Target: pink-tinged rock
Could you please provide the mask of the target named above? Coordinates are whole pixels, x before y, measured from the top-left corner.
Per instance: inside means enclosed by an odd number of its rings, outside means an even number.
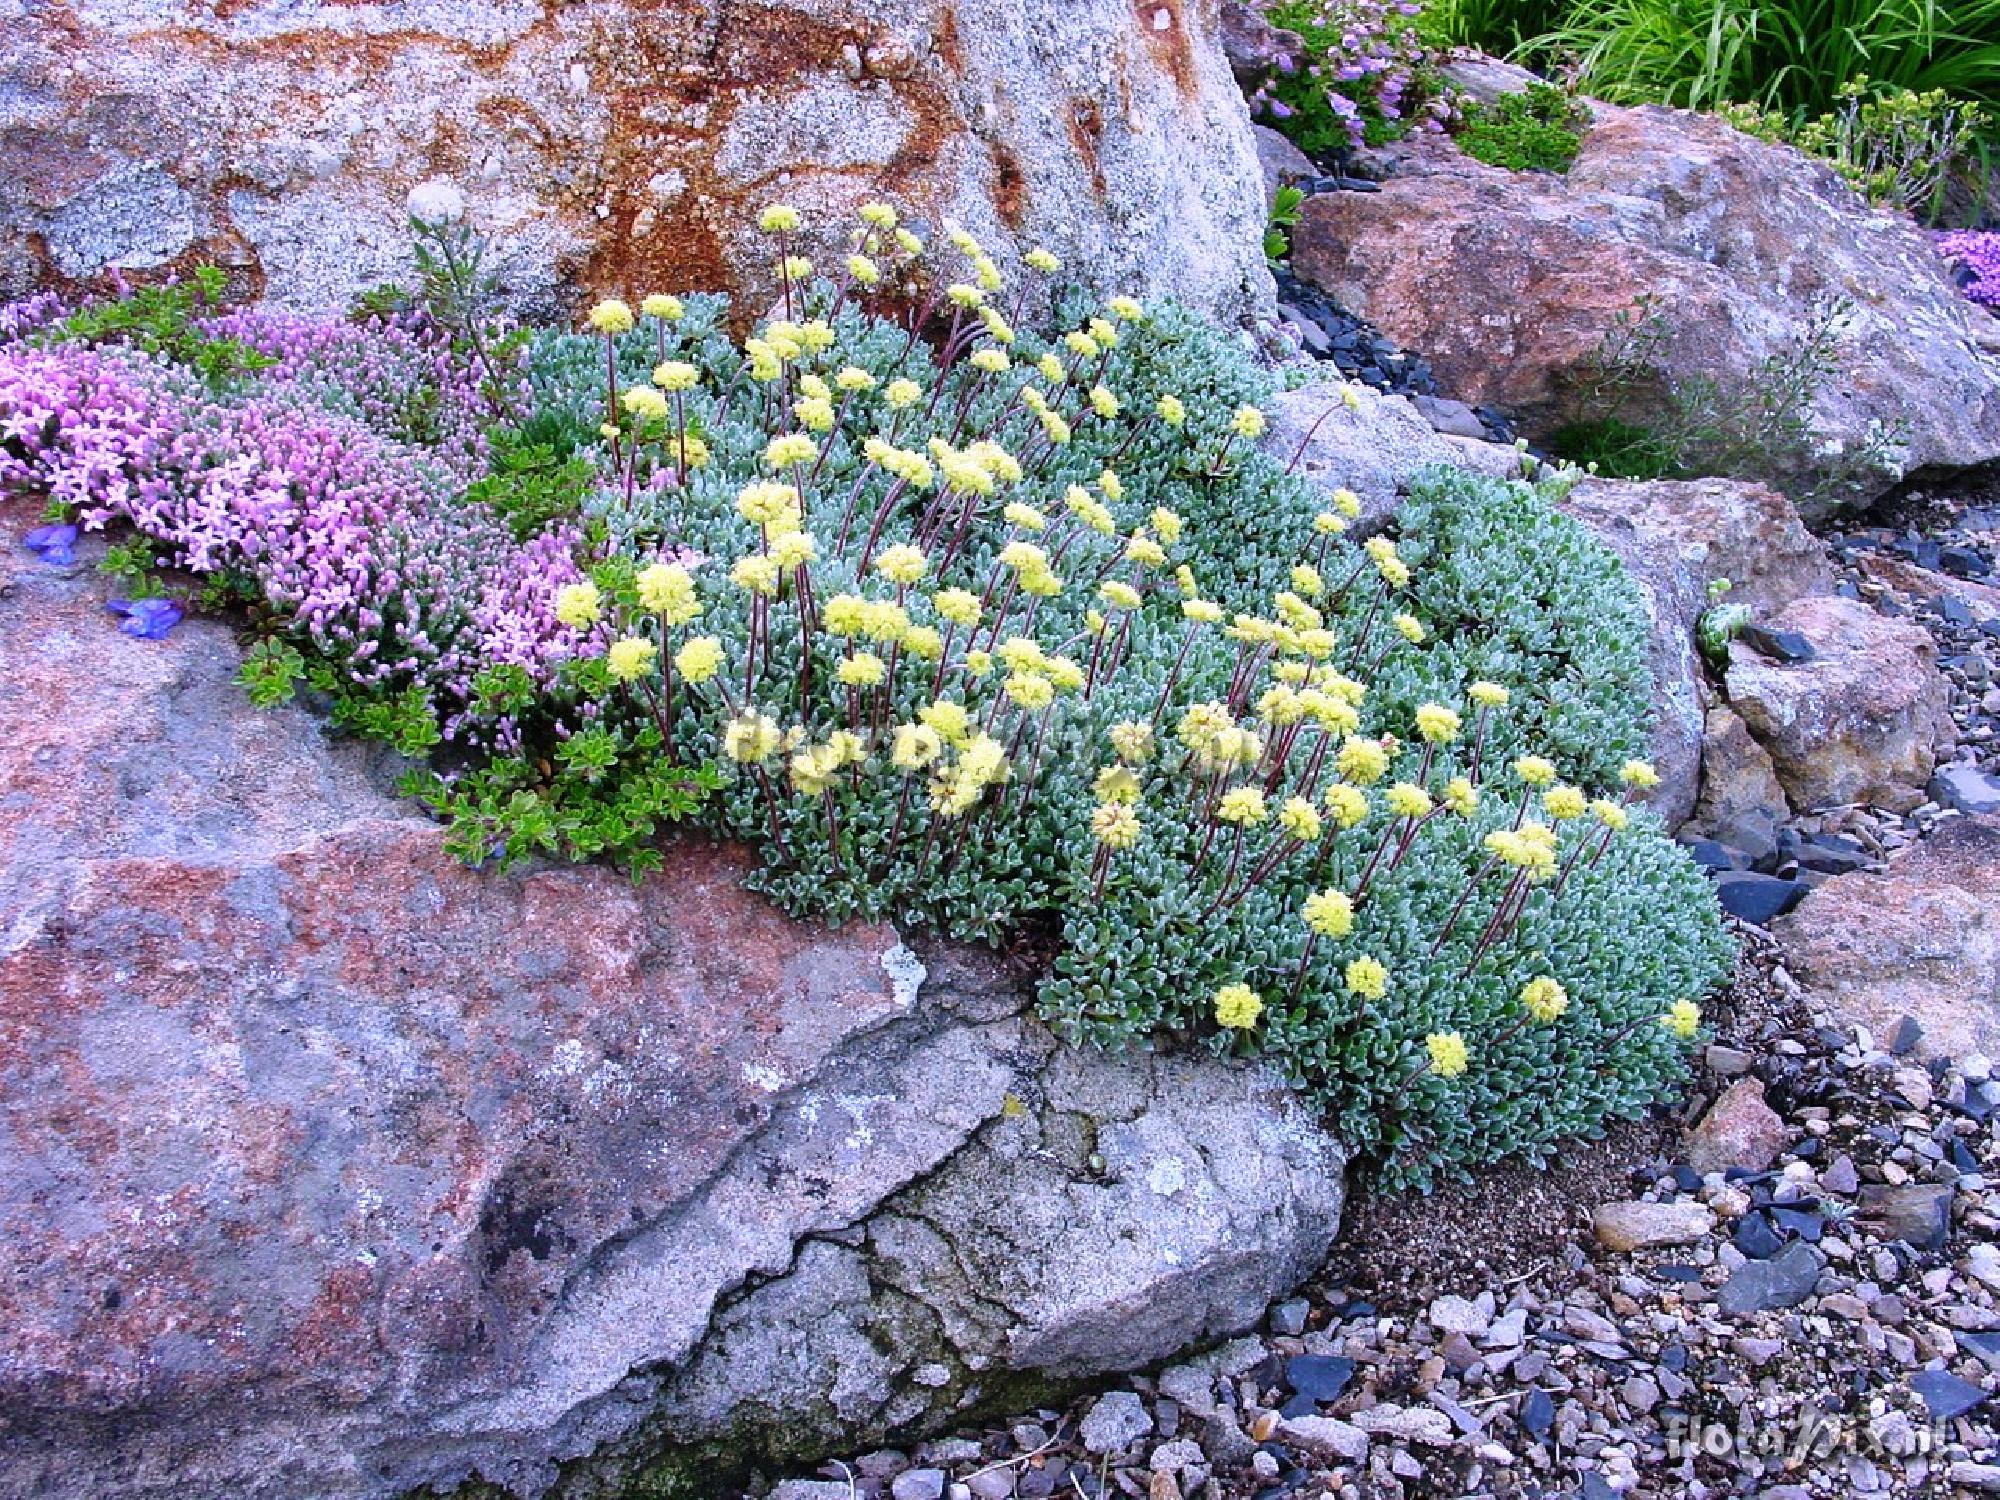
[[[216,261],[253,293],[297,309],[339,310],[364,288],[411,274],[406,198],[420,183],[452,182],[497,244],[505,284],[516,304],[548,313],[592,295],[726,289],[754,310],[769,306],[776,247],[754,225],[762,207],[786,200],[808,217],[804,248],[830,267],[851,247],[854,208],[880,198],[897,204],[929,235],[954,218],[978,234],[1011,274],[1022,251],[1044,242],[1101,291],[1177,295],[1221,314],[1241,313],[1268,298],[1259,171],[1246,112],[1223,51],[1219,0],[1070,0],[1058,6],[960,6],[948,0],[640,0],[621,6],[259,0],[220,6],[141,0],[135,4],[42,6],[11,15],[0,48],[0,126],[10,165],[0,195],[0,295],[91,278],[112,266],[143,274]]]
[[[1617,553],[1641,589],[1651,617],[1649,656],[1654,679],[1652,760],[1663,780],[1649,800],[1671,828],[1696,813],[1710,693],[1695,641],[1695,625],[1710,603],[1709,584],[1722,577],[1734,584],[1729,596],[1768,612],[1804,595],[1831,591],[1833,579],[1821,549],[1784,496],[1763,485],[1726,479],[1638,482],[1587,478],[1560,501],[1560,508]]]
[[[1789,804],[1769,753],[1753,737],[1744,721],[1730,708],[1719,705],[1710,709],[1705,718],[1701,746],[1701,784],[1694,820],[1700,829],[1730,844],[1732,829],[1771,829],[1789,814]]]
[[[1021,1012],[1029,995],[989,954],[938,945],[921,964],[886,926],[800,924],[742,888],[749,852],[685,839],[641,886],[601,867],[471,870],[444,854],[438,829],[381,790],[360,747],[331,740],[302,708],[255,711],[232,681],[242,656],[227,626],[193,617],[156,642],[119,634],[91,563],[43,568],[16,546],[32,506],[0,503],[0,1488],[0,1495],[390,1500],[483,1476],[502,1494],[536,1497],[584,1465],[613,1493],[666,1446],[712,1444],[752,1462],[746,1414],[780,1418],[788,1449],[948,1421],[967,1385],[998,1370],[1076,1374],[1149,1364],[1189,1341],[1241,1330],[1319,1265],[1338,1227],[1344,1155],[1280,1088],[1216,1061],[1063,1052]],[[1039,1147],[1027,1100],[1059,1121],[1103,1111],[1096,1167]],[[983,1253],[996,1259],[962,1314],[953,1272]]]
[[[1715,1227],[1715,1215],[1706,1207],[1696,1202],[1654,1202],[1632,1200],[1601,1204],[1592,1213],[1592,1226],[1598,1241],[1609,1250],[1624,1253],[1642,1249],[1694,1244],[1706,1236]]]
[[[1791,1139],[1784,1121],[1765,1102],[1763,1082],[1754,1078],[1743,1078],[1725,1088],[1684,1140],[1684,1153],[1689,1166],[1703,1174],[1737,1168],[1755,1172],[1768,1168]]]
[[[1924,603],[1942,598],[1956,601],[1966,607],[1978,621],[2000,621],[2000,587],[1927,569],[1912,560],[1893,553],[1868,549],[1854,553],[1853,562],[1864,578],[1894,591],[1909,600]]]
[[[1905,812],[1923,801],[1923,788],[1940,756],[1955,743],[1948,681],[1937,668],[1934,638],[1916,622],[1883,614],[1856,600],[1826,596],[1802,599],[1758,621],[1771,630],[1798,632],[1816,653],[1809,661],[1781,662],[1760,654],[1740,640],[1732,644],[1724,688],[1730,705],[1769,754],[1792,806],[1801,810],[1861,802]]]
[[[1893,1035],[1905,1015],[1919,1022],[1918,1056],[1947,1058],[2000,1053],[2000,817],[1953,818],[1881,871],[1848,875],[1817,888],[1791,913],[1773,925],[1788,968],[1809,990],[1852,1023],[1868,1026],[1880,1045]]]
[[[1616,319],[1648,296],[1670,330],[1656,360],[1670,382],[1717,381],[1729,393],[1762,378],[1764,362],[1785,355],[1830,299],[1853,309],[1838,343],[1842,372],[1821,386],[1810,407],[1824,450],[1780,486],[1799,491],[1831,476],[1879,430],[1898,442],[1875,472],[1861,477],[1863,499],[1918,468],[1958,468],[2000,458],[2000,327],[1958,294],[1922,232],[1905,215],[1869,209],[1822,162],[1750,139],[1710,114],[1601,106],[1568,174],[1514,173],[1477,163],[1442,141],[1400,152],[1400,174],[1374,194],[1333,193],[1310,198],[1293,238],[1295,270],[1405,346],[1425,351],[1443,387],[1464,400],[1496,404],[1542,439],[1573,420],[1592,417],[1593,366]],[[1623,416],[1644,424],[1664,403],[1662,389],[1640,390]]]
[[[1720,478],[1686,480],[1632,481],[1590,477],[1579,482],[1562,503],[1565,511],[1592,527],[1627,519],[1636,530],[1667,542],[1702,592],[1715,580],[1729,580],[1727,599],[1768,613],[1806,596],[1832,593],[1835,580],[1824,550],[1783,495],[1763,484]]]

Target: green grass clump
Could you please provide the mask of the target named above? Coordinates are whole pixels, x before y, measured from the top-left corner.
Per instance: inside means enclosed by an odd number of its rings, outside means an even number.
[[[1595,0],[1571,6],[1561,23],[1530,44],[1543,53],[1575,57],[1578,88],[1616,102],[1659,102],[1704,110],[1737,101],[1816,118],[1837,110],[1843,88],[1864,77],[1887,89],[1924,93],[1934,90],[1989,105],[2000,103],[2000,0],[1648,0]]]

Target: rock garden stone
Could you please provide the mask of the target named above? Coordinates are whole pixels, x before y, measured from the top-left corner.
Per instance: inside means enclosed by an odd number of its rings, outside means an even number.
[[[1856,446],[1879,427],[1907,438],[1868,486],[1877,493],[1916,468],[1962,468],[2000,457],[2000,330],[1958,294],[1922,232],[1904,216],[1868,210],[1821,162],[1746,137],[1715,117],[1661,109],[1600,107],[1567,174],[1515,173],[1478,163],[1439,142],[1375,194],[1328,193],[1309,199],[1293,242],[1297,273],[1432,360],[1443,387],[1462,399],[1503,407],[1539,438],[1586,413],[1587,368],[1617,316],[1650,295],[1672,327],[1661,361],[1674,378],[1707,377],[1735,387],[1796,341],[1826,298],[1846,298],[1855,308],[1840,344],[1844,373],[1819,391],[1812,413],[1829,451]]]
[[[1817,1249],[1803,1241],[1792,1241],[1767,1260],[1750,1260],[1735,1269],[1717,1293],[1716,1304],[1725,1317],[1742,1318],[1765,1311],[1793,1307],[1811,1295],[1826,1261]]]
[[[1724,685],[1730,705],[1770,754],[1778,778],[1794,807],[1804,809],[1864,802],[1903,812],[1917,805],[1940,752],[1953,743],[1948,684],[1935,667],[1936,651],[1928,632],[1913,623],[1884,616],[1855,600],[1827,596],[1801,599],[1772,615],[1767,624],[1801,633],[1815,648],[1813,660],[1786,665],[1756,653],[1740,641],[1733,643]]]
[[[1922,1399],[1932,1417],[1942,1422],[1964,1415],[1992,1399],[1993,1391],[1989,1388],[1964,1379],[1942,1370],[1925,1370],[1911,1377],[1910,1386]]]
[[[1330,1417],[1309,1415],[1282,1420],[1276,1429],[1280,1437],[1319,1457],[1349,1462],[1360,1462],[1366,1459],[1371,1444],[1368,1432],[1350,1422]]]
[[[1440,435],[1406,397],[1382,394],[1365,386],[1342,381],[1318,381],[1276,394],[1267,404],[1268,425],[1263,446],[1282,463],[1296,462],[1294,471],[1330,491],[1346,488],[1361,498],[1364,518],[1380,518],[1395,509],[1410,478],[1425,469],[1439,464],[1507,477],[1518,470],[1519,456],[1514,449],[1485,443],[1456,445]]]
[[[1808,888],[1799,883],[1753,871],[1724,871],[1715,876],[1715,889],[1718,901],[1726,912],[1742,921],[1759,926],[1768,926],[1774,919],[1795,908]]]
[[[1613,480],[1594,476],[1581,480],[1565,501],[1565,509],[1590,525],[1623,516],[1640,532],[1669,541],[1703,593],[1714,580],[1726,580],[1732,585],[1726,597],[1761,612],[1775,612],[1799,598],[1833,592],[1834,580],[1824,549],[1783,494],[1761,483],[1721,478],[1650,481]]]
[[[1217,5],[1156,7],[1140,18],[1124,0],[970,10],[930,0],[741,6],[698,0],[651,18],[578,9],[416,4],[390,24],[357,28],[352,8],[318,0],[193,12],[150,1],[117,11],[27,12],[10,20],[9,89],[0,104],[0,127],[21,169],[0,199],[0,297],[39,283],[69,284],[112,266],[144,271],[217,259],[247,288],[293,307],[341,311],[358,292],[409,271],[405,195],[430,178],[455,182],[497,244],[516,301],[554,311],[573,292],[632,295],[699,285],[769,304],[768,250],[750,224],[779,192],[839,235],[847,213],[885,190],[929,231],[959,219],[995,251],[1045,244],[1102,291],[1179,296],[1231,318],[1268,301],[1261,180],[1249,122],[1222,48]]]
[[[607,1485],[754,1457],[752,1432],[776,1421],[799,1443],[934,1427],[995,1371],[1049,1380],[1161,1359],[1182,1344],[1247,1328],[1319,1263],[1339,1224],[1342,1153],[1271,1085],[1231,1065],[1058,1051],[989,958],[941,947],[921,962],[884,926],[806,927],[741,889],[745,853],[689,842],[641,886],[603,867],[474,872],[302,709],[254,710],[232,682],[240,653],[224,625],[191,619],[157,642],[106,629],[100,586],[86,572],[34,569],[0,595],[0,782],[12,813],[0,827],[1,1100],[12,1149],[1,1168],[0,1491],[127,1496],[173,1490],[258,1497],[394,1497],[495,1472],[527,1497],[589,1453]],[[1095,1156],[1068,1126],[1089,1120]]]
[[[1631,505],[1622,493],[1613,497],[1572,492],[1559,507],[1614,553],[1638,586],[1648,614],[1648,659],[1653,679],[1654,722],[1649,757],[1662,779],[1649,800],[1668,827],[1678,826],[1692,814],[1697,799],[1703,716],[1708,693],[1694,638],[1695,624],[1706,605],[1705,579],[1688,566],[1679,540],[1649,524],[1650,507]]]
[[[1621,1252],[1694,1243],[1704,1237],[1715,1225],[1715,1215],[1700,1203],[1628,1201],[1601,1205],[1592,1214],[1592,1227],[1600,1243],[1610,1250]]]
[[[1959,817],[1941,826],[1930,838],[1880,871],[1843,877],[1817,889],[1775,927],[1790,972],[1816,996],[1845,1017],[1887,1037],[1903,1016],[1914,1017],[1922,1029],[1914,1051],[1920,1057],[1961,1056],[2000,1049],[2000,819]]]
[[[1765,1102],[1763,1082],[1757,1078],[1740,1078],[1721,1093],[1686,1138],[1683,1151],[1689,1166],[1698,1173],[1720,1172],[1734,1167],[1758,1172],[1768,1167],[1787,1143],[1790,1135],[1781,1117]]]
[[[1693,819],[1695,826],[1728,843],[1730,831],[1750,819],[1773,823],[1788,811],[1788,803],[1770,755],[1752,735],[1740,715],[1726,705],[1716,705],[1704,716],[1700,754],[1700,792]]]
[[[2000,814],[2000,778],[1970,765],[1956,764],[1940,768],[1933,776],[1926,790],[1931,799],[1943,805],[1968,814]]]
[[[1871,1184],[1860,1188],[1859,1213],[1882,1238],[1902,1241],[1921,1249],[1942,1249],[1949,1235],[1953,1189],[1949,1184],[1914,1184],[1887,1186]]]
[[[1316,164],[1284,136],[1266,125],[1252,125],[1254,141],[1268,201],[1273,200],[1280,188],[1312,180],[1321,174]]]
[[[1111,1454],[1121,1452],[1151,1432],[1154,1425],[1152,1417],[1137,1394],[1127,1391],[1112,1391],[1097,1400],[1083,1419],[1080,1435],[1087,1451],[1100,1454]]]

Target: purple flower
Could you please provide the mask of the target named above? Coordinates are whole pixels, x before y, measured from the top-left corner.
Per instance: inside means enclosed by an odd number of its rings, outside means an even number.
[[[79,535],[79,527],[74,524],[50,524],[35,528],[26,534],[23,543],[28,550],[33,551],[45,565],[67,565],[75,560],[74,547]]]
[[[1935,244],[1939,253],[1955,263],[1961,276],[1960,285],[1966,296],[1976,303],[2000,310],[2000,231],[1951,231],[1936,235]]]
[[[112,600],[107,603],[108,610],[122,617],[119,627],[120,631],[139,639],[160,640],[183,618],[184,612],[179,604],[165,598],[146,598],[137,600]]]

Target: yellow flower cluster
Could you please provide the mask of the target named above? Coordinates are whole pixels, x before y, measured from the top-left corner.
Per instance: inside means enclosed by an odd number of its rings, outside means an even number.
[[[1218,988],[1213,999],[1213,1010],[1217,1025],[1227,1029],[1250,1029],[1256,1025],[1264,1010],[1263,1001],[1255,990],[1243,983],[1232,983]]]
[[[658,654],[658,647],[650,640],[643,637],[624,637],[612,643],[606,651],[607,668],[614,678],[622,682],[632,682],[650,674]]]
[[[563,586],[556,592],[554,610],[559,622],[572,628],[583,629],[596,624],[601,617],[602,605],[600,592],[594,582],[584,581]]]
[[[1548,825],[1529,820],[1516,829],[1497,830],[1487,835],[1483,842],[1484,849],[1503,863],[1524,872],[1531,882],[1539,882],[1553,877],[1557,873],[1559,840],[1555,830]]]
[[[962,816],[976,806],[987,788],[1002,784],[1010,777],[1011,766],[1000,743],[983,733],[976,733],[957,751],[955,760],[938,772],[931,782],[930,799],[933,812],[948,819]]]
[[[1239,725],[1225,704],[1213,701],[1196,703],[1183,713],[1176,727],[1176,738],[1192,754],[1196,767],[1205,772],[1255,764],[1262,756],[1264,747],[1260,737]]]
[[[1458,1077],[1466,1071],[1469,1060],[1468,1048],[1461,1033],[1453,1032],[1432,1033],[1425,1038],[1425,1045],[1431,1070],[1441,1078],[1450,1079]]]
[[[1130,849],[1138,841],[1141,831],[1139,815],[1133,807],[1124,801],[1112,801],[1098,804],[1091,815],[1091,831],[1096,840],[1107,848],[1118,850]]]
[[[1329,938],[1342,938],[1352,932],[1355,910],[1353,901],[1346,893],[1335,890],[1323,890],[1308,896],[1302,906],[1302,917],[1309,930],[1317,936]]]
[[[1532,979],[1520,990],[1519,999],[1529,1016],[1538,1023],[1549,1024],[1559,1018],[1568,1008],[1569,997],[1565,988],[1552,977],[1544,975]]]
[[[1343,980],[1349,992],[1365,1000],[1381,1000],[1386,994],[1390,977],[1386,966],[1372,956],[1361,956],[1352,960],[1344,967]]]

